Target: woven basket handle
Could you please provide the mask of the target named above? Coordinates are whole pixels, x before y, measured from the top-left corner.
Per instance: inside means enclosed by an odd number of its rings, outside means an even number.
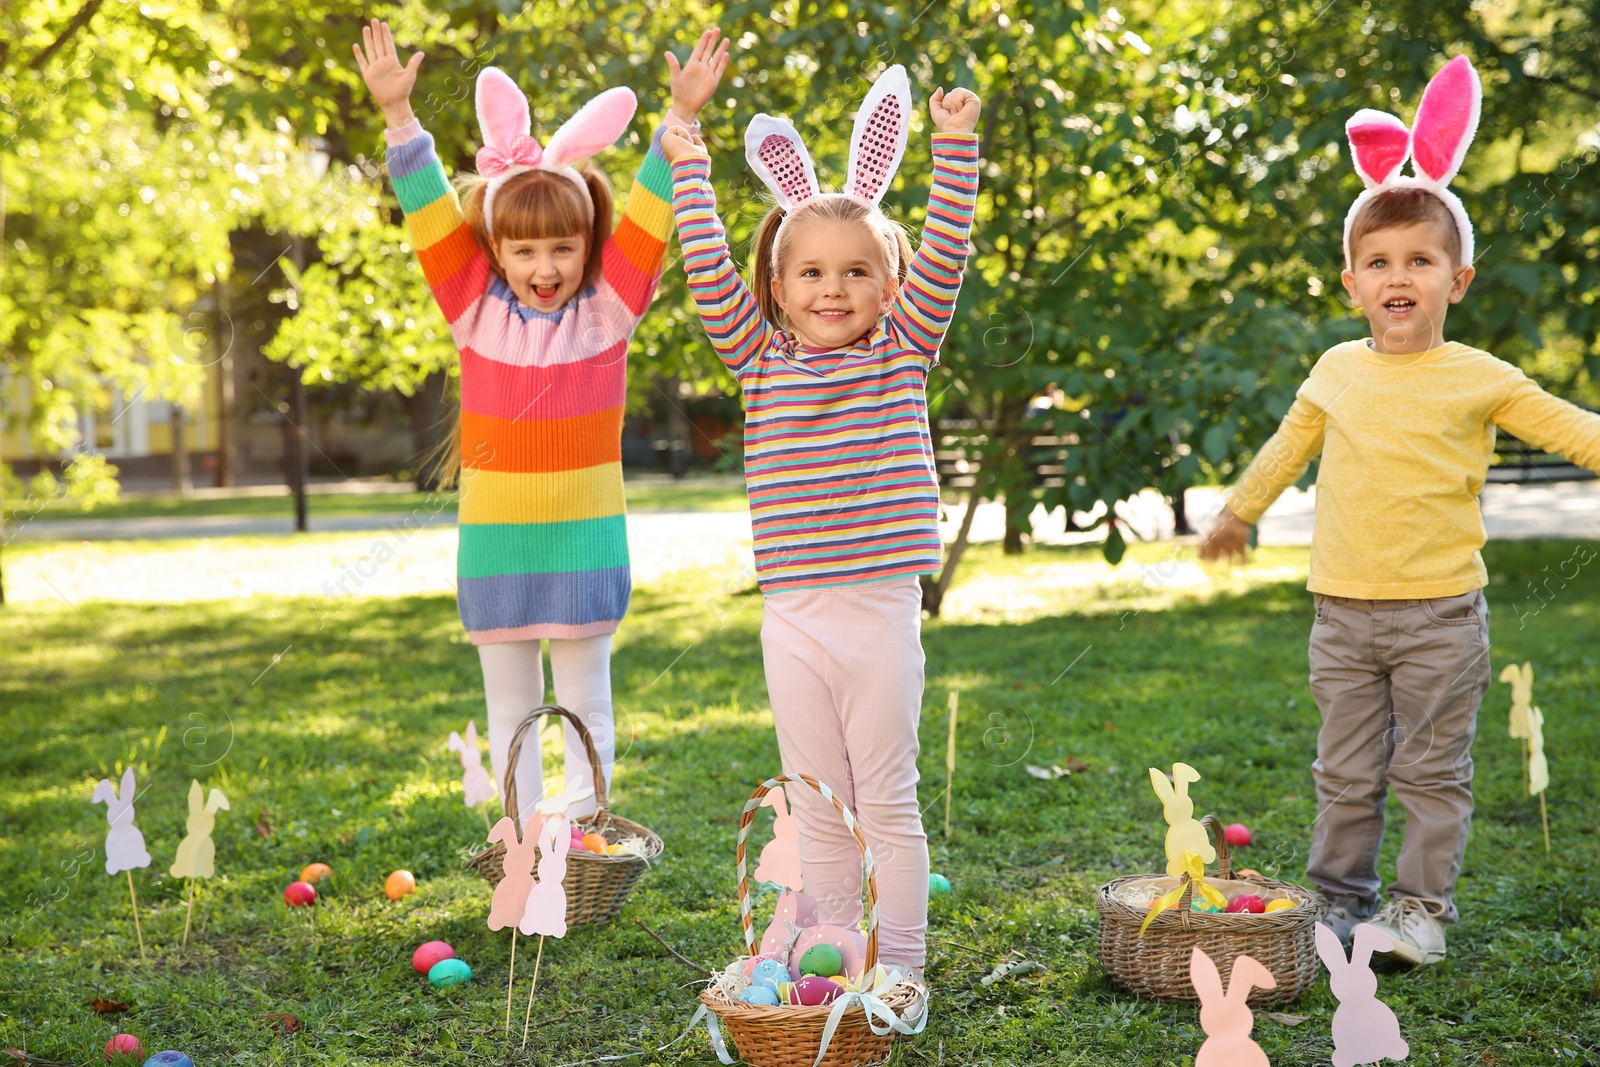
[[[1225,830],[1219,818],[1213,814],[1207,814],[1201,818],[1200,822],[1211,835],[1217,855],[1217,876],[1223,880],[1232,880],[1232,862],[1230,848],[1226,839]],[[1182,918],[1186,920],[1193,895],[1193,883],[1185,872],[1184,877],[1184,891],[1178,903]]]
[[[526,735],[541,719],[550,716],[559,716],[573,726],[583,746],[591,768],[598,816],[604,816],[608,811],[606,790],[603,769],[590,731],[577,715],[558,705],[546,705],[532,711],[517,728],[510,745],[502,791],[504,812],[513,818],[520,839],[523,828],[520,819],[518,798],[515,777]],[[539,752],[536,730],[534,752]]]
[[[746,857],[747,840],[762,798],[775,787],[787,783],[801,783],[816,791],[833,805],[854,837],[862,853],[863,867],[867,888],[865,969],[870,972],[878,961],[878,890],[876,878],[876,865],[869,846],[852,813],[828,786],[810,775],[785,773],[767,780],[755,789],[741,813],[736,849],[736,863],[739,899],[739,914],[749,955],[756,956],[758,946],[754,929]]]

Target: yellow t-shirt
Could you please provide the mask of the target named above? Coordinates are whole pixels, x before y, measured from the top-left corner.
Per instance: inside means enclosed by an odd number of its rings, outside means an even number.
[[[1531,444],[1593,470],[1600,470],[1600,417],[1546,393],[1520,370],[1487,353],[1453,341],[1416,355],[1383,355],[1363,340],[1335,345],[1318,360],[1278,429],[1226,497],[1227,507],[1252,525],[1321,452],[1308,590],[1362,599],[1406,599],[1451,596],[1483,587],[1488,578],[1479,550],[1486,540],[1478,500],[1492,456],[1496,425]]]

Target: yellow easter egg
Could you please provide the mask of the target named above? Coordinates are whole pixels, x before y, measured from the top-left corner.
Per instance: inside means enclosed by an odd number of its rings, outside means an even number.
[[[1291,900],[1287,898],[1278,898],[1267,902],[1265,909],[1267,913],[1295,909],[1295,903]]]
[[[606,844],[603,850],[606,855],[614,855],[621,854],[623,851],[621,844]]]

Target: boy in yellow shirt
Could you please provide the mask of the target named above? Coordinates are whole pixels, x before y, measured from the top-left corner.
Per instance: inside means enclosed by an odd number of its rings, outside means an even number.
[[[1476,128],[1480,98],[1477,78],[1465,56],[1455,58],[1429,82],[1412,131],[1393,117],[1364,109],[1346,125],[1356,166],[1368,186],[1346,216],[1344,286],[1370,322],[1371,338],[1334,346],[1318,360],[1279,427],[1226,497],[1222,517],[1201,548],[1202,559],[1243,554],[1250,527],[1320,452],[1309,584],[1317,609],[1310,639],[1310,682],[1322,719],[1313,771],[1319,807],[1308,860],[1308,877],[1330,901],[1328,922],[1344,940],[1356,924],[1369,920],[1391,938],[1397,958],[1431,964],[1445,957],[1444,925],[1458,919],[1452,896],[1466,846],[1472,809],[1470,748],[1478,709],[1490,681],[1486,572],[1479,550],[1486,540],[1478,500],[1492,454],[1496,427],[1592,469],[1600,469],[1600,419],[1548,394],[1517,369],[1485,352],[1443,338],[1446,311],[1464,298],[1473,276],[1471,226],[1458,200],[1446,189]],[[1376,913],[1385,800],[1391,785],[1407,819],[1388,904]],[[1398,173],[1409,155],[1417,176]]]

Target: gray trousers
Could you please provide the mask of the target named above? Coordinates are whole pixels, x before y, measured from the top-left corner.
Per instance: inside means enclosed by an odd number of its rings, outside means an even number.
[[[1309,651],[1310,685],[1322,719],[1313,771],[1319,809],[1308,859],[1307,877],[1333,901],[1366,915],[1376,907],[1380,883],[1377,868],[1385,821],[1384,809],[1390,785],[1405,814],[1405,830],[1389,897],[1418,897],[1441,921],[1452,922],[1458,917],[1452,899],[1466,845],[1473,806],[1471,748],[1478,710],[1490,682],[1487,604],[1480,589],[1456,596],[1421,600],[1362,600],[1318,594]]]

